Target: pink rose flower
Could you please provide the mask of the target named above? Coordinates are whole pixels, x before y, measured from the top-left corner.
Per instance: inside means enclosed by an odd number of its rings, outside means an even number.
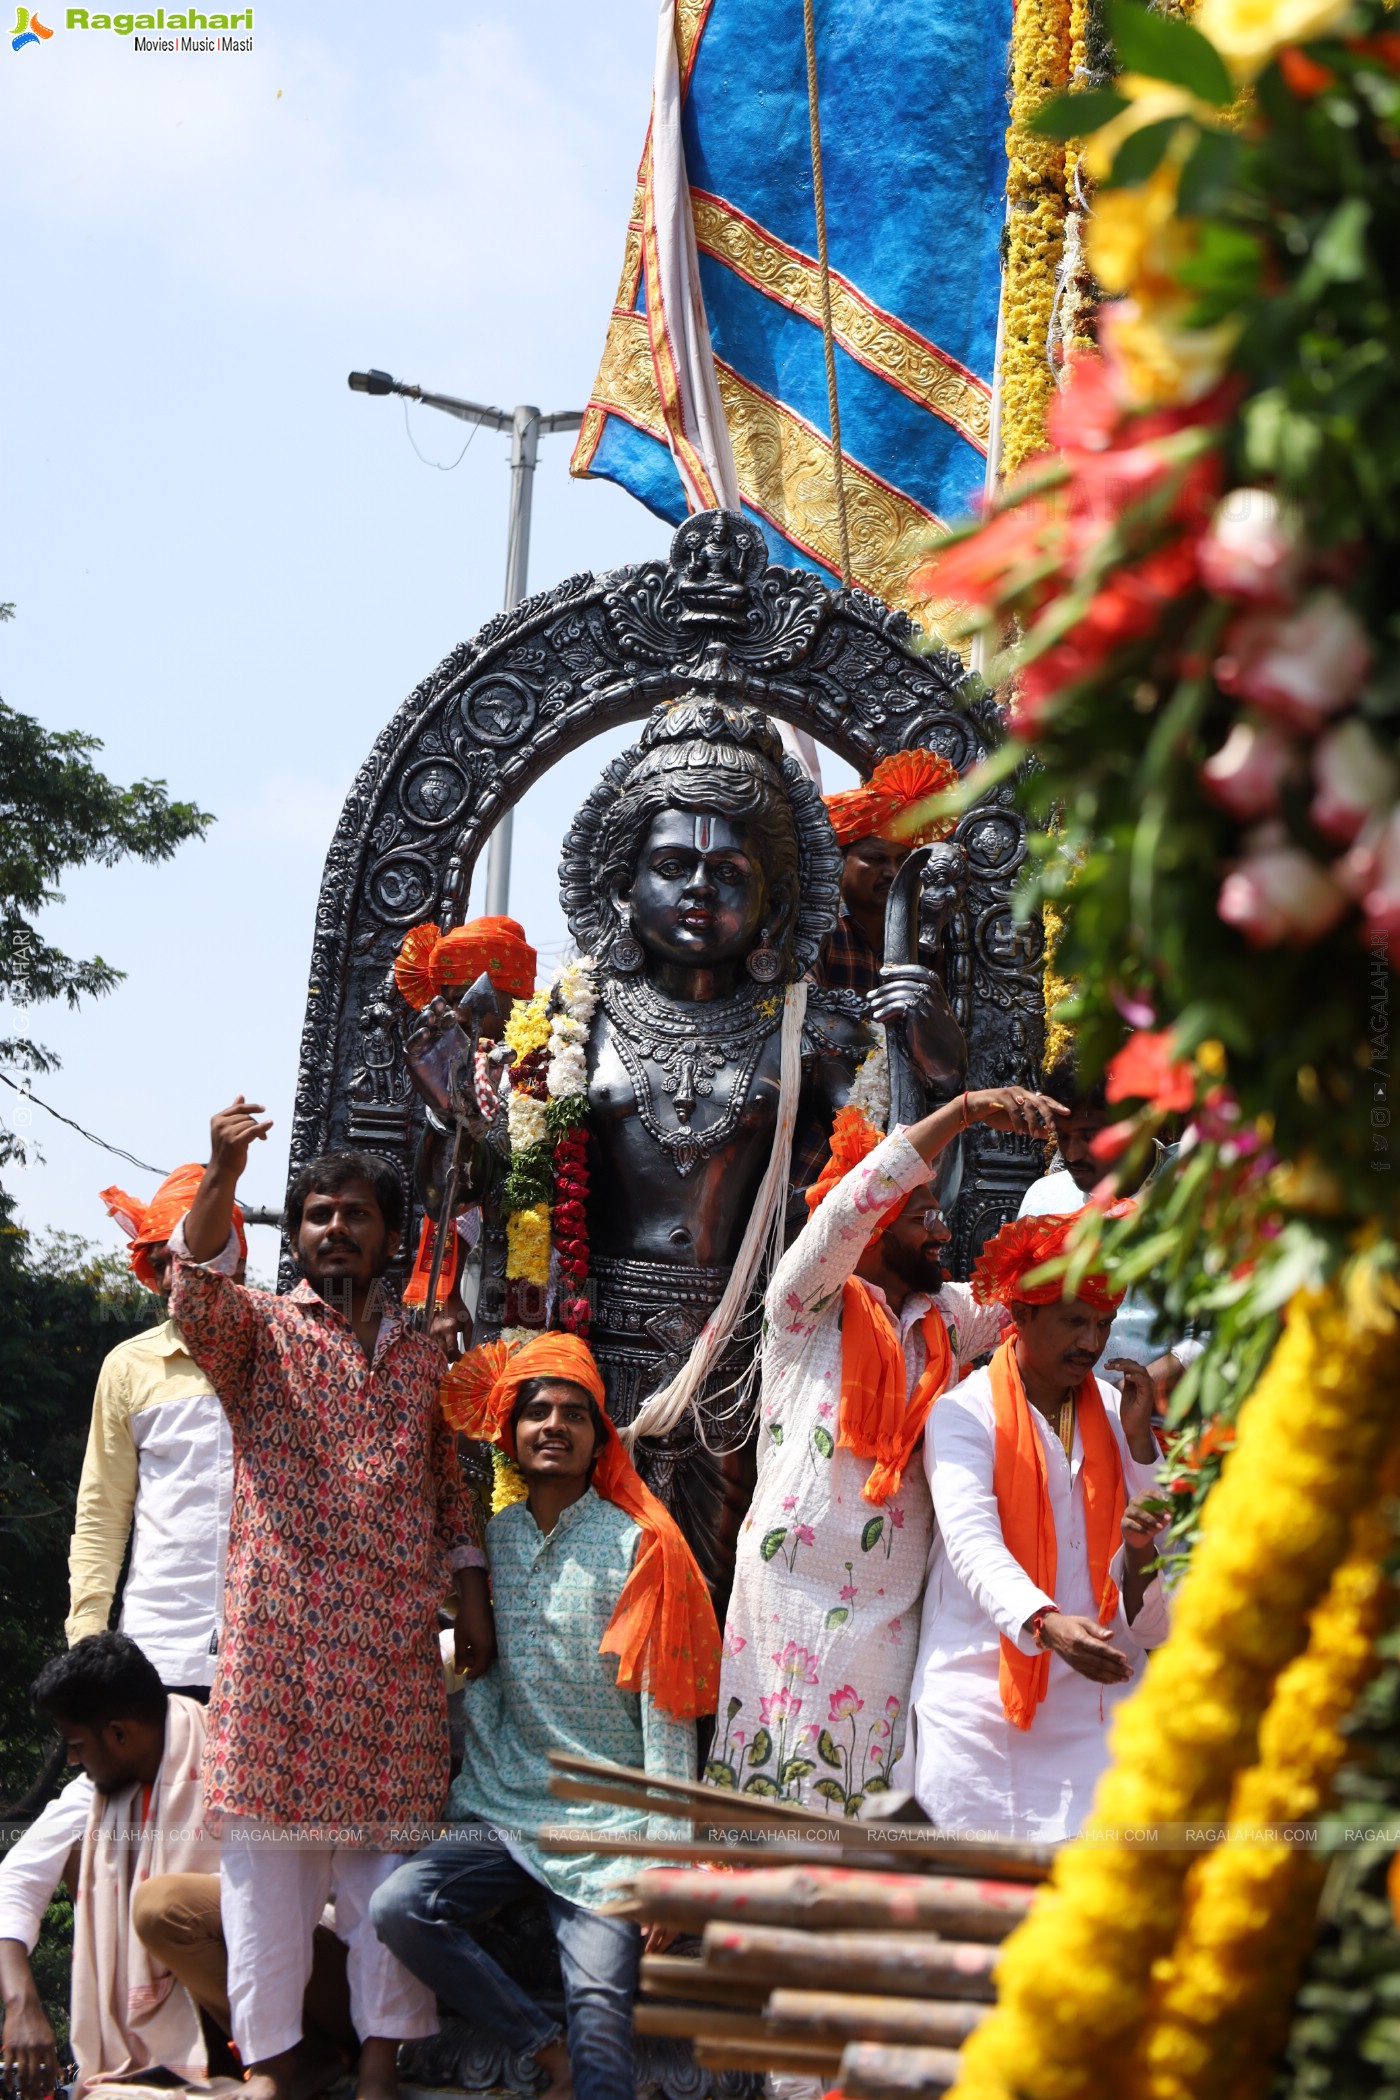
[[[804,1546],[811,1546],[815,1539],[815,1534],[811,1526],[804,1523],[794,1526],[794,1536],[797,1542]]]
[[[863,1709],[864,1703],[852,1685],[848,1684],[832,1692],[829,1696],[829,1722],[833,1724],[853,1716]]]
[[[839,1593],[842,1600],[849,1602],[857,1596],[857,1587],[849,1583],[842,1586]]]
[[[1223,746],[1201,766],[1201,778],[1212,799],[1240,822],[1252,822],[1278,811],[1281,789],[1289,774],[1297,768],[1299,755],[1293,742],[1277,727],[1263,725],[1246,718],[1235,722]]]
[[[1400,810],[1393,810],[1381,835],[1375,854],[1372,882],[1363,899],[1363,906],[1370,931],[1386,940],[1391,968],[1400,968]]]
[[[1244,613],[1227,630],[1223,650],[1213,668],[1221,690],[1261,706],[1302,731],[1314,730],[1355,695],[1370,669],[1371,649],[1364,627],[1346,602],[1333,590],[1318,591],[1299,611],[1288,615],[1263,611]]]
[[[1256,834],[1257,843],[1223,881],[1217,907],[1220,918],[1238,929],[1252,945],[1263,946],[1287,942],[1307,944],[1333,925],[1347,907],[1347,893],[1317,861],[1281,836],[1274,842],[1274,827],[1267,827],[1268,836]]]
[[[1283,509],[1274,491],[1258,488],[1232,490],[1218,505],[1209,529],[1197,548],[1198,569],[1207,588],[1220,596],[1279,606],[1289,602],[1302,568],[1302,547],[1297,525]]]
[[[1361,719],[1352,716],[1322,736],[1313,753],[1313,772],[1317,790],[1308,813],[1318,828],[1341,843],[1351,844],[1368,820],[1390,808],[1400,787],[1400,772]]]
[[[798,1498],[794,1493],[783,1498],[782,1507],[785,1514],[790,1514],[798,1506]]]
[[[889,1511],[892,1525],[896,1531],[903,1530],[905,1519],[905,1513],[903,1508],[898,1506],[892,1506]]]

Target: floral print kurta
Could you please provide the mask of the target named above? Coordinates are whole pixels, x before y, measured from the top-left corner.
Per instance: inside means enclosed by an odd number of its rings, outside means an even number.
[[[385,1311],[371,1363],[349,1324],[304,1281],[286,1296],[244,1288],[207,1269],[180,1262],[170,1305],[189,1351],[220,1395],[234,1435],[235,1469],[224,1623],[203,1767],[206,1810],[290,1824],[359,1830],[365,1842],[396,1850],[395,1829],[439,1816],[450,1780],[445,1688],[435,1617],[452,1567],[485,1564],[460,1484],[453,1435],[438,1409],[441,1353],[394,1309]]]
[[[705,1777],[717,1784],[854,1815],[868,1794],[884,1790],[903,1741],[917,1641],[920,1601],[933,1533],[932,1501],[919,1452],[915,1454],[896,1493],[881,1506],[862,1497],[872,1462],[836,1445],[841,1385],[841,1294],[885,1208],[928,1179],[929,1167],[900,1130],[887,1137],[823,1202],[779,1264],[766,1300],[757,1489],[738,1542],[736,1576],[727,1622],[715,1738]],[[896,1322],[904,1344],[909,1395],[925,1365],[921,1318],[932,1306],[948,1327],[954,1362],[950,1382],[1001,1338],[1003,1310],[977,1306],[967,1285],[948,1282],[935,1297],[910,1296]]]

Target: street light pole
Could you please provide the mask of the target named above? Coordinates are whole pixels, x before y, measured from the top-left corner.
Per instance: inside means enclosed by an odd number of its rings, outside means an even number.
[[[385,371],[374,369],[349,373],[349,389],[373,395],[397,394],[478,425],[511,433],[511,480],[504,599],[505,610],[510,610],[527,596],[528,560],[534,474],[541,434],[578,431],[582,422],[582,412],[567,411],[542,415],[534,405],[518,404],[512,412],[425,390],[415,384],[398,381]],[[488,845],[485,906],[487,914],[504,915],[508,910],[514,812],[507,810],[496,825]]]

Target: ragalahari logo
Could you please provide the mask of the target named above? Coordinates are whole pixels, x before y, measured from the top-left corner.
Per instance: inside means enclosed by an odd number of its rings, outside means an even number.
[[[17,6],[15,27],[11,37],[11,49],[17,53],[27,46],[49,41],[54,32],[41,22],[37,13],[23,6]]]

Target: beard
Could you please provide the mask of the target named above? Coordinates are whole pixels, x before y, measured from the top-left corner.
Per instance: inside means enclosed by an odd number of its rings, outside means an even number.
[[[910,1247],[897,1243],[887,1246],[886,1259],[889,1266],[910,1291],[936,1295],[947,1277],[941,1259],[941,1249],[927,1248],[920,1244]]]

